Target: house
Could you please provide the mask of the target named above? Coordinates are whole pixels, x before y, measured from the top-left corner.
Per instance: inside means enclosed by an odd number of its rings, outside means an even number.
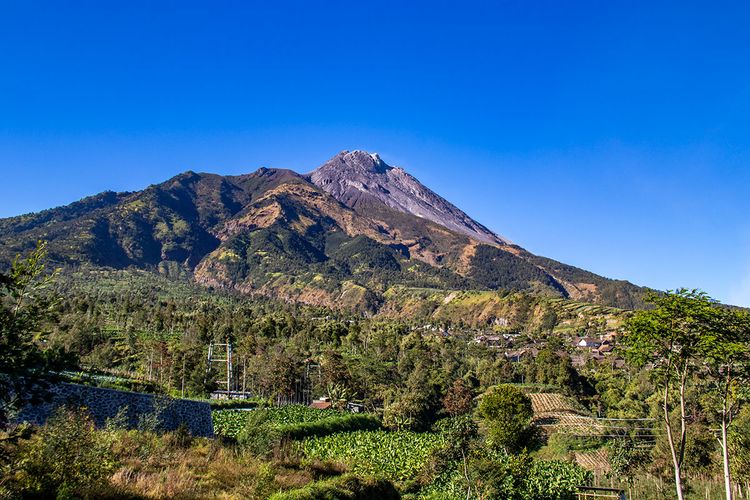
[[[625,368],[626,364],[625,360],[621,358],[616,358],[612,363],[613,368],[620,369],[621,369]]]
[[[597,348],[598,353],[607,355],[611,353],[615,347],[611,344],[606,342]]]
[[[504,340],[503,336],[499,335],[479,335],[474,338],[475,343],[484,345],[487,347],[502,347],[504,344]]]
[[[329,397],[323,397],[315,400],[308,406],[311,408],[323,410],[332,408],[332,403]]]
[[[504,317],[498,317],[500,318],[495,318],[494,323],[496,325],[502,327],[507,327],[510,323],[508,319]]]
[[[602,341],[598,339],[591,337],[581,337],[576,344],[577,347],[582,348],[597,348],[602,345]]]
[[[503,337],[499,335],[489,335],[485,337],[485,345],[488,347],[499,347],[503,345]]]
[[[585,360],[584,356],[580,355],[571,355],[570,357],[571,363],[573,367],[578,368],[585,366]]]
[[[522,358],[530,356],[535,359],[538,354],[539,350],[535,348],[522,348],[522,349],[506,351],[504,354],[507,360],[511,362],[519,362]]]

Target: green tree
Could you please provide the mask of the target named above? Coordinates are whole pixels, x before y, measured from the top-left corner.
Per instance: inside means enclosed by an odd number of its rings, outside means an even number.
[[[483,395],[477,411],[478,416],[482,419],[486,429],[489,443],[492,447],[501,449],[508,453],[518,452],[528,444],[533,435],[533,429],[530,424],[533,416],[532,404],[530,398],[518,388],[508,385],[500,385],[492,388]]]
[[[720,426],[720,435],[719,442],[721,446],[726,498],[731,500],[733,496],[728,435],[730,426],[739,409],[740,402],[748,396],[747,384],[750,379],[750,314],[744,311],[715,307],[713,325],[699,340],[698,347],[703,364],[701,379],[709,384],[712,390],[708,393],[709,406],[717,413]]]
[[[704,293],[696,290],[681,289],[663,294],[651,293],[646,299],[654,308],[637,312],[627,321],[624,342],[628,358],[637,366],[651,366],[657,385],[661,391],[663,422],[671,454],[676,492],[679,500],[684,499],[683,476],[683,465],[687,440],[687,428],[689,413],[686,389],[691,376],[696,370],[696,361],[700,355],[699,348],[701,337],[709,332],[714,314],[713,303]],[[679,415],[679,429],[674,429],[672,418],[673,391],[677,392]]]
[[[748,482],[750,479],[750,406],[745,405],[734,420],[729,435],[729,443],[728,443],[732,458],[731,464],[733,476],[736,480]]]
[[[44,397],[52,379],[51,373],[71,364],[71,360],[59,349],[42,349],[46,337],[41,330],[42,322],[52,314],[55,303],[45,291],[53,282],[56,273],[45,274],[46,244],[41,242],[26,258],[16,257],[7,273],[0,273],[0,427],[8,424],[9,413],[31,403],[37,403]]]
[[[524,366],[526,374],[526,380],[533,383],[553,385],[559,387],[568,392],[573,393],[580,390],[580,383],[578,373],[572,365],[570,358],[567,354],[555,352],[551,347],[545,347],[538,352],[537,356],[524,362]]]

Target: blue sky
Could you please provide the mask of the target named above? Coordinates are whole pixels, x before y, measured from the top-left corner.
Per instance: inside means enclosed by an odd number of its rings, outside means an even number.
[[[609,276],[657,288],[700,287],[722,301],[750,305],[750,4],[714,2],[353,2],[349,1],[303,2],[12,2],[0,0],[0,218],[63,204],[103,190],[137,190],[188,169],[236,175],[267,165],[308,171],[343,149],[377,150],[388,163],[400,165],[481,222],[532,251]]]

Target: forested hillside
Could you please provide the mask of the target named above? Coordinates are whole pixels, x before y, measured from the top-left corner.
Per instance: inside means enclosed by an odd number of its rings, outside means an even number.
[[[39,240],[47,241],[51,263],[69,266],[93,265],[105,268],[146,270],[174,278],[185,277],[208,287],[236,290],[245,294],[371,314],[377,313],[389,288],[396,286],[443,289],[524,291],[541,296],[557,296],[621,307],[640,307],[644,290],[627,282],[609,279],[529,253],[488,230],[400,169],[391,168],[373,154],[343,152],[306,177],[288,170],[262,168],[248,175],[232,176],[188,172],[134,193],[103,193],[66,206],[0,220],[0,266],[7,267],[16,254],[32,249]]]

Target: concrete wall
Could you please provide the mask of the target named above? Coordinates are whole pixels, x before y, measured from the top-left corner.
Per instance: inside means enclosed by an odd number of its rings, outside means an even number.
[[[194,436],[214,437],[210,407],[208,403],[189,400],[175,399],[155,395],[65,383],[59,383],[52,388],[52,399],[48,402],[33,406],[27,406],[18,416],[16,420],[42,425],[57,407],[64,405],[76,407],[84,406],[88,409],[97,426],[102,427],[108,418],[115,417],[122,407],[127,407],[126,425],[130,428],[137,428],[140,419],[144,416],[153,415],[157,416],[160,427],[164,430],[173,430],[184,423]]]

